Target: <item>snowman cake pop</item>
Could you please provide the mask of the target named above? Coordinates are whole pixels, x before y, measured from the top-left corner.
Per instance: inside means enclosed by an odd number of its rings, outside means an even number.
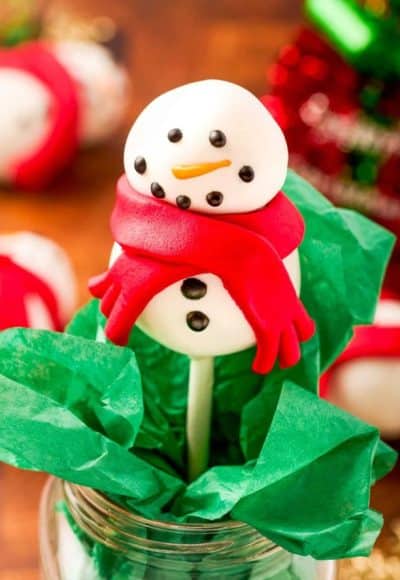
[[[331,402],[379,429],[383,437],[397,440],[400,436],[400,302],[397,293],[385,291],[378,304],[373,325],[356,327],[354,336],[347,348],[331,367],[321,378],[321,394]]]
[[[122,122],[126,110],[128,89],[127,75],[123,67],[115,62],[110,51],[103,46],[90,41],[70,41],[54,43],[53,52],[70,74],[77,84],[78,89],[81,113],[79,125],[79,140],[82,145],[92,145],[108,139],[115,131]]]
[[[304,225],[299,212],[280,191],[286,176],[288,156],[286,143],[281,130],[257,98],[243,88],[228,82],[209,80],[186,85],[160,96],[144,110],[133,126],[127,140],[124,157],[126,175],[119,181],[117,201],[112,220],[112,229],[116,242],[112,254],[109,272],[92,281],[91,288],[94,295],[102,298],[102,310],[109,318],[106,328],[106,335],[116,342],[124,343],[135,321],[148,334],[169,348],[196,358],[232,353],[257,344],[257,353],[253,368],[260,373],[269,372],[278,357],[283,367],[292,365],[299,361],[301,342],[313,335],[313,325],[298,297],[300,274],[297,250],[303,235]]]
[[[63,250],[52,240],[31,232],[19,232],[0,235],[0,329],[18,326],[22,326],[41,329],[61,331],[72,315],[75,306],[76,296],[75,277],[69,259]]]
[[[126,76],[122,68],[115,64],[107,50],[92,43],[77,42],[63,43],[45,43],[37,41],[13,48],[0,49],[0,130],[3,137],[3,145],[0,152],[0,181],[10,183],[22,189],[39,189],[46,186],[56,175],[70,163],[80,145],[97,143],[111,136],[122,120],[127,100],[127,85]]]
[[[0,155],[0,178],[3,182],[10,183],[22,189],[39,188],[45,185],[62,169],[70,162],[74,155],[78,144],[77,132],[79,117],[79,102],[75,84],[67,71],[57,60],[46,46],[39,42],[32,42],[10,49],[4,48],[0,50],[0,129],[4,139]]]
[[[50,93],[44,85],[32,75],[21,70],[6,68],[1,68],[0,73],[0,124],[2,136],[2,145],[0,149],[0,180],[4,182],[10,179],[13,163],[24,155],[28,157],[34,154],[49,132],[50,126],[49,112],[52,101]]]

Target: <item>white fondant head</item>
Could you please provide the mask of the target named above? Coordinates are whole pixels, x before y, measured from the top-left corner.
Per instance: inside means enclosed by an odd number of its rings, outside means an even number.
[[[33,76],[28,73],[19,70],[3,67],[0,71],[0,137],[1,141],[0,152],[0,180],[8,182],[11,178],[11,170],[16,163],[30,157],[46,138],[51,127],[51,116],[52,96],[47,88]]]
[[[115,63],[110,52],[104,47],[92,42],[81,41],[58,42],[54,47],[54,51],[57,57],[77,83],[80,89],[80,94],[82,109],[81,113],[80,136],[82,142],[89,144],[101,141],[109,137],[114,132],[121,122],[127,105],[128,87],[127,77],[124,69]]]
[[[283,185],[287,173],[288,155],[286,142],[281,130],[268,111],[254,95],[240,86],[220,80],[206,80],[185,85],[170,91],[159,97],[147,106],[133,125],[126,143],[124,157],[125,172],[132,187],[141,193],[151,195],[152,183],[157,196],[164,195],[165,201],[175,204],[180,195],[190,199],[190,209],[210,213],[243,213],[261,208],[273,198]]]

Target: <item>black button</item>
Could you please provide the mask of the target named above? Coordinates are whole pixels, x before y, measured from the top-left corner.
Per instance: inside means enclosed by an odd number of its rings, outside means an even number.
[[[155,198],[160,198],[160,199],[165,197],[165,192],[163,188],[161,187],[159,183],[155,182],[151,183],[151,192]]]
[[[245,165],[240,169],[239,173],[239,177],[245,182],[251,182],[254,178],[254,171],[252,167],[247,165]]]
[[[203,312],[197,311],[192,311],[187,314],[186,318],[187,324],[192,331],[199,332],[205,330],[209,324],[210,320]]]
[[[210,132],[209,136],[209,140],[212,145],[216,147],[223,147],[226,143],[226,137],[224,133],[222,131],[218,130],[214,130]]]
[[[177,128],[173,128],[175,129],[171,129],[168,133],[168,140],[174,143],[179,142],[182,138],[183,136],[181,130]]]
[[[147,168],[147,166],[146,161],[144,157],[139,156],[135,159],[134,163],[134,167],[136,171],[140,174],[144,174]]]
[[[181,287],[181,291],[184,296],[189,299],[196,300],[203,298],[207,292],[207,285],[199,279],[195,278],[188,278],[182,283]]]
[[[208,193],[206,197],[207,202],[210,206],[215,207],[219,206],[222,204],[223,200],[223,195],[221,192],[215,191],[211,191],[213,192]]]
[[[179,208],[183,209],[187,209],[189,208],[191,204],[191,200],[188,196],[184,195],[179,195],[176,199],[176,203]]]

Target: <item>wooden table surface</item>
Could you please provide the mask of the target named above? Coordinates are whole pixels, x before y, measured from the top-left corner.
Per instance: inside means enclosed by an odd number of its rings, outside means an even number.
[[[300,0],[120,0],[66,0],[57,4],[86,17],[105,15],[113,17],[125,31],[127,40],[127,55],[132,81],[132,100],[129,117],[130,122],[146,103],[162,92],[177,85],[204,78],[221,78],[242,84],[257,94],[264,93],[266,86],[265,69],[272,62],[279,48],[290,38],[301,19]],[[115,181],[122,170],[122,145],[126,127],[111,143],[93,150],[82,152],[72,169],[47,192],[41,195],[0,192],[1,231],[28,229],[48,235],[58,242],[69,252],[78,278],[80,304],[88,299],[86,282],[90,275],[99,272],[105,267],[111,243],[107,220],[113,203]],[[0,580],[33,580],[38,578],[37,507],[45,475],[23,472],[0,465]],[[389,519],[400,516],[399,470],[377,486],[374,495],[374,505],[385,512]]]

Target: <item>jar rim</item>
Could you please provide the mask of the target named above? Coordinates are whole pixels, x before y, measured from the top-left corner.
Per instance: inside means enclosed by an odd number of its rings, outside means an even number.
[[[117,504],[104,494],[94,489],[63,481],[61,485],[67,509],[80,529],[92,539],[110,548],[124,553],[125,557],[136,561],[145,554],[151,554],[153,558],[165,558],[167,554],[172,562],[189,553],[195,558],[202,558],[206,556],[209,562],[211,557],[218,557],[224,566],[236,565],[238,561],[237,553],[240,552],[242,560],[245,549],[247,561],[257,561],[264,559],[266,555],[281,554],[283,559],[287,557],[286,552],[254,528],[245,523],[232,520],[212,522],[179,523],[147,518]]]
[[[78,548],[90,559],[94,556],[93,547],[97,544],[115,552],[118,562],[122,562],[124,567],[131,566],[151,571],[168,572],[168,578],[177,578],[176,572],[184,572],[187,578],[187,570],[197,570],[206,578],[211,571],[214,577],[237,577],[237,572],[252,571],[252,577],[259,579],[275,576],[277,571],[292,570],[299,573],[301,578],[309,578],[308,571],[302,565],[298,568],[291,554],[259,534],[256,530],[241,522],[217,522],[211,525],[217,530],[216,538],[202,538],[203,526],[198,524],[179,524],[174,528],[184,532],[190,530],[200,531],[200,538],[166,538],[163,530],[149,530],[149,535],[140,533],[134,537],[119,537],[113,515],[103,508],[105,503],[115,506],[119,512],[125,513],[123,506],[118,506],[107,497],[96,490],[68,483],[56,478],[50,478],[42,496],[40,512],[40,542],[42,569],[45,578],[53,580],[62,576],[58,554],[59,547],[63,541],[69,546],[69,535],[65,536],[65,530],[75,534],[79,544],[71,544],[73,552],[65,552],[68,566],[70,554],[75,554]],[[91,506],[86,497],[79,496],[79,490],[86,491],[104,505],[96,514],[101,521],[100,527],[94,529],[90,524],[91,511],[96,506]],[[333,580],[336,568],[332,562],[318,564],[318,577]],[[167,534],[172,530],[165,521],[159,522],[138,515],[137,526],[161,523]],[[84,526],[80,526],[80,518],[75,519],[73,515],[84,516]],[[65,510],[55,508],[61,502],[65,502]],[[227,533],[227,527],[232,528],[233,534]],[[133,539],[134,544],[129,544],[129,539]],[[69,499],[74,503],[68,506]],[[237,538],[236,529],[240,530]],[[71,495],[67,497],[68,490]]]
[[[71,483],[64,480],[62,481],[64,492],[68,499],[69,491],[77,491],[84,499],[97,507],[102,507],[107,510],[108,515],[111,508],[115,514],[119,514],[123,517],[126,517],[133,522],[149,527],[168,530],[170,532],[201,532],[208,531],[213,532],[246,529],[250,526],[244,522],[233,520],[194,522],[182,523],[165,520],[149,518],[138,513],[123,507],[112,500],[105,494],[93,488]],[[98,500],[104,502],[103,506],[99,505]]]

